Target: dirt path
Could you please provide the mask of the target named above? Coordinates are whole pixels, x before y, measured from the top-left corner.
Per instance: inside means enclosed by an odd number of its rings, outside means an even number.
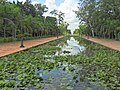
[[[29,48],[42,44],[55,40],[62,38],[64,37],[62,36],[58,37],[60,38],[54,37],[46,38],[34,40],[30,40],[24,41],[24,45],[25,47],[24,48],[20,48],[20,42],[12,42],[8,43],[0,44],[0,57],[15,53]]]
[[[82,37],[88,40],[102,45],[115,50],[120,51],[120,41],[113,41],[104,39],[92,38],[90,36],[89,40],[87,37]]]

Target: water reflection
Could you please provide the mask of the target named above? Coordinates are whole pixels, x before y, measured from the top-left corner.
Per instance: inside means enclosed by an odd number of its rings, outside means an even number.
[[[44,61],[47,63],[51,63],[52,64],[54,63],[56,67],[51,69],[45,70],[39,70],[34,72],[39,73],[39,76],[44,79],[43,80],[40,84],[44,87],[45,90],[51,90],[55,89],[60,90],[87,90],[89,88],[91,90],[104,90],[104,87],[98,86],[100,85],[95,85],[91,84],[89,80],[85,79],[85,81],[81,81],[81,76],[85,74],[88,71],[84,69],[82,65],[78,64],[71,64],[65,61],[61,61],[57,62],[56,61],[55,59],[54,61],[52,57],[57,56],[75,55],[76,55],[86,50],[87,49],[83,46],[78,44],[80,43],[72,37],[70,39],[65,42],[67,43],[62,43],[62,42],[56,47],[60,47],[61,49],[61,50],[54,53],[54,55],[46,55],[44,56],[48,58]]]
[[[58,44],[60,45],[56,46],[61,48],[61,51],[56,51],[54,55],[45,55],[43,56],[48,57],[61,56],[72,55],[76,55],[80,53],[81,52],[85,51],[87,49],[83,46],[78,44],[80,43],[76,40],[74,39],[76,38],[72,37],[70,39],[65,42],[67,43],[62,44],[64,43]]]
[[[39,70],[35,70],[36,75],[38,72],[39,76],[43,79],[42,83],[41,81],[40,84],[44,89],[45,90],[55,90],[53,89],[57,90],[55,89],[60,90],[87,90],[87,88],[90,88],[90,90],[104,90],[104,87],[102,87],[98,85],[94,85],[90,83],[91,82],[86,79],[87,80],[83,82],[83,80],[81,83],[80,79],[83,74],[84,76],[85,69],[83,72],[82,68],[83,70],[83,66],[78,64],[73,65],[68,63],[69,62],[65,62],[66,61],[62,62],[58,62],[58,67],[54,68],[50,70],[42,70],[44,69]]]
[[[79,45],[79,42],[72,37],[71,36],[70,40],[67,40],[67,44],[62,47],[60,47],[62,52],[58,52],[55,54],[57,54],[60,55],[58,54],[63,55],[75,55],[85,50],[85,47],[81,45]]]

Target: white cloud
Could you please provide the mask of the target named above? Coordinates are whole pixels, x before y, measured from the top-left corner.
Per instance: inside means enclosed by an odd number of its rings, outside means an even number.
[[[73,31],[74,29],[78,27],[79,23],[79,21],[76,17],[76,15],[73,11],[73,10],[77,10],[78,2],[80,0],[64,0],[64,2],[60,4],[60,5],[58,9],[58,10],[63,11],[61,12],[65,13],[65,20],[70,24],[69,28]]]
[[[34,4],[32,5],[39,4],[39,1],[34,1],[36,0],[32,1],[32,4]]]
[[[48,12],[43,15],[46,16],[51,16],[50,12],[54,10],[55,8],[57,11],[58,6],[56,5],[55,0],[46,0],[44,4],[45,5],[48,7]]]
[[[70,23],[69,24],[69,27],[67,27],[73,31],[78,27],[79,23],[79,21],[76,17],[76,15],[73,11],[73,10],[77,10],[77,8],[79,0],[63,0],[65,1],[61,3],[60,6],[56,6],[55,1],[56,0],[46,0],[45,4],[49,9],[47,13],[44,15],[49,16],[50,15],[49,12],[55,9],[59,11],[63,11],[61,12],[65,13],[65,18],[64,18],[66,22]]]

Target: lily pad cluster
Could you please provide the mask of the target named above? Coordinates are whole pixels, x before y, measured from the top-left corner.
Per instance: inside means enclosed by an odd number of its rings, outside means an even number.
[[[65,43],[70,38],[69,36],[65,37],[65,38],[47,43],[43,45],[23,51],[4,57],[0,58],[0,89],[3,90],[15,90],[19,89],[26,90],[32,89],[30,90],[57,90],[58,88],[61,90],[119,90],[120,88],[120,52],[116,51],[88,41],[79,37],[74,37],[78,42],[79,40],[79,44],[85,46],[86,50],[76,55],[58,56],[54,56],[55,52],[62,50],[57,45],[61,43]],[[52,56],[52,55],[55,57],[45,57],[45,55]]]

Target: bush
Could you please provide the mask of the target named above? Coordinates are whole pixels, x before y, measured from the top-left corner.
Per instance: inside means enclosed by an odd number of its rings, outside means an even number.
[[[26,32],[23,36],[25,41],[26,40],[27,40],[32,37],[32,35],[27,33]],[[21,40],[22,34],[18,34],[20,35],[17,35],[17,39],[18,41]]]
[[[5,38],[0,38],[0,43],[6,42],[10,42],[18,40],[17,39],[12,37],[9,37]]]

